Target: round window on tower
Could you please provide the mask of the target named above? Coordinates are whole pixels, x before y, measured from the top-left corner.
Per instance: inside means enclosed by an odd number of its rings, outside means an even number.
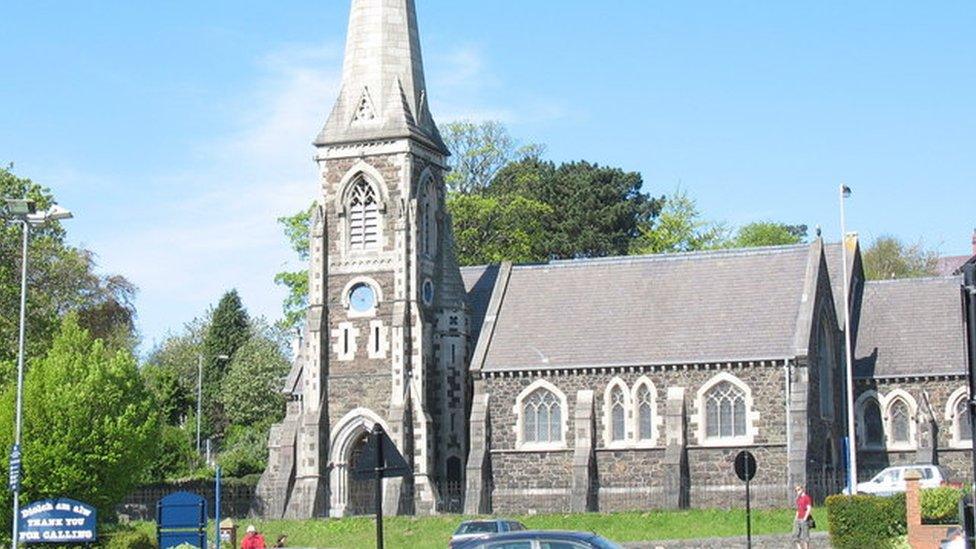
[[[361,313],[365,313],[370,311],[376,306],[376,301],[375,292],[369,284],[363,283],[359,283],[352,287],[349,293],[349,303],[352,310]]]
[[[434,288],[432,283],[430,279],[426,279],[423,284],[422,289],[422,298],[425,305],[431,305],[433,301],[434,297]]]

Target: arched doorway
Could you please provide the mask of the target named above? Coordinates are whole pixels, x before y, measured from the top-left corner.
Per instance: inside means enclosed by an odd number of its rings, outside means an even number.
[[[373,480],[357,478],[352,472],[356,470],[363,456],[370,433],[362,432],[353,443],[349,457],[347,470],[348,478],[348,496],[346,508],[346,514],[352,516],[373,514],[375,509],[374,503],[375,487]]]

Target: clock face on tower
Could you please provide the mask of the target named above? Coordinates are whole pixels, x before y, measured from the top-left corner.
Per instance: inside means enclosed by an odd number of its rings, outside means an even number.
[[[373,309],[376,303],[375,293],[372,287],[364,283],[356,284],[350,291],[349,298],[350,307],[357,312],[367,312]]]

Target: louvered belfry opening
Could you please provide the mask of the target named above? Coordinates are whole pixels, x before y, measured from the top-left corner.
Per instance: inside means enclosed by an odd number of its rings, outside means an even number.
[[[379,210],[374,187],[363,179],[359,179],[353,186],[349,204],[349,220],[350,248],[357,250],[368,250],[378,248],[379,240]]]

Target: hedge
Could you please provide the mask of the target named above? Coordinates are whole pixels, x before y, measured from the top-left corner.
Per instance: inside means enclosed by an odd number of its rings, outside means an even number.
[[[950,487],[939,487],[920,491],[920,499],[921,511],[923,523],[930,524],[959,524],[958,506],[964,490]]]
[[[889,497],[862,495],[849,496],[839,495],[830,496],[826,500],[830,537],[832,546],[839,549],[887,549],[896,545],[899,537],[904,536],[907,531],[906,525],[905,494],[899,494]]]

